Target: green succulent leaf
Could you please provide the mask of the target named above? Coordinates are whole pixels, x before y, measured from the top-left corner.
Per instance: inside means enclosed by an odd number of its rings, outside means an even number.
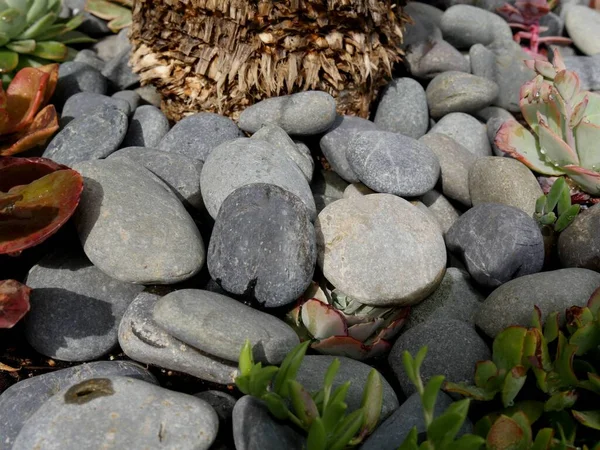
[[[577,145],[577,150],[579,157],[579,164],[581,167],[597,171],[600,171],[600,157],[599,153],[596,149],[600,138],[600,123],[592,123],[585,116],[580,124],[575,129],[575,138]]]
[[[550,428],[544,428],[538,432],[531,448],[531,450],[552,450],[552,440],[554,435],[554,431]]]
[[[330,402],[324,412],[322,416],[322,420],[326,430],[334,430],[340,422],[343,419],[347,409],[347,404],[342,402]]]
[[[417,450],[419,449],[418,442],[418,431],[416,427],[413,427],[410,431],[409,433],[402,444],[398,449],[399,450]]]
[[[343,403],[346,397],[349,388],[351,383],[349,382],[345,382],[336,388],[333,393],[329,401],[329,403]]]
[[[557,218],[554,212],[549,212],[541,217],[539,220],[542,225],[550,225],[554,223],[557,219]]]
[[[529,445],[528,436],[531,438],[531,431],[529,425],[525,416],[518,413],[510,417],[502,414],[494,423],[490,429],[486,440],[487,450],[527,450]]]
[[[584,411],[577,411],[573,410],[572,413],[576,420],[580,423],[585,426],[596,430],[600,430],[600,410]]]
[[[427,382],[422,398],[423,409],[426,414],[431,414],[432,417],[433,414],[438,393],[444,381],[445,377],[442,375],[437,375],[439,376],[434,376]]]
[[[32,40],[23,40],[13,41],[5,46],[10,50],[19,53],[33,53],[36,47],[36,41],[31,39]]]
[[[295,380],[288,380],[288,388],[292,404],[296,415],[306,427],[310,426],[316,417],[318,417],[318,411],[315,403],[310,394],[300,383]]]
[[[527,375],[526,374],[526,369],[522,366],[516,366],[507,372],[502,389],[502,400],[504,407],[513,406],[515,398],[522,388],[525,383]]]
[[[557,352],[554,368],[560,381],[560,386],[568,387],[577,385],[578,381],[577,377],[573,369],[573,359],[577,351],[577,347],[568,343],[562,332],[559,332]]]
[[[240,375],[235,378],[235,383],[239,390],[243,393],[247,395],[250,395],[250,376],[248,375]]]
[[[26,11],[26,20],[28,24],[35,22],[41,18],[46,12],[48,7],[48,0],[32,0],[30,7]]]
[[[98,41],[90,37],[83,33],[76,31],[70,31],[55,37],[56,41],[61,42],[66,45],[72,44],[89,43],[94,43]]]
[[[404,351],[402,356],[403,358],[403,364],[405,372],[412,384],[416,385],[415,362],[412,356],[408,351]]]
[[[446,382],[444,385],[444,391],[449,392],[456,393],[475,400],[484,401],[488,401],[493,399],[499,390],[497,389],[488,389],[482,388],[475,386],[471,386],[465,383],[458,383]]]
[[[535,209],[535,214],[540,217],[546,213],[550,208],[547,207],[547,197],[546,195],[542,195],[537,199]]]
[[[245,376],[249,376],[253,366],[254,362],[251,343],[249,339],[246,339],[244,344],[240,352],[239,363],[239,368],[241,375]]]
[[[541,151],[549,161],[562,167],[566,165],[579,165],[579,159],[575,150],[566,143],[561,136],[560,136],[549,127],[547,120],[538,113],[539,123],[539,140]]]
[[[509,370],[516,366],[521,364],[523,355],[525,337],[527,332],[527,328],[520,326],[512,326],[505,329],[498,334],[494,340],[493,345],[493,361],[500,370]]]
[[[282,363],[279,371],[276,376],[274,384],[274,391],[285,398],[288,394],[288,380],[294,380],[296,376],[301,364],[308,347],[310,345],[310,341],[306,341],[297,345],[286,357]]]
[[[544,329],[544,338],[547,343],[552,343],[556,338],[557,340],[560,327],[559,326],[559,317],[557,312],[551,312],[546,319]]]
[[[17,38],[23,40],[33,39],[37,38],[44,33],[55,23],[57,19],[57,15],[53,13],[48,13],[43,16],[39,18],[33,23],[24,30]]]
[[[357,433],[361,427],[364,421],[364,412],[362,409],[358,409],[346,417],[338,426],[331,439],[331,444],[328,446],[329,450],[343,450]]]
[[[496,366],[493,361],[481,361],[476,364],[475,379],[475,383],[477,387],[484,389],[498,389],[498,370]]]
[[[485,443],[485,439],[479,436],[467,434],[462,436],[452,443],[447,446],[447,450],[480,450]]]
[[[600,324],[597,322],[590,322],[575,331],[569,340],[569,343],[577,347],[575,354],[579,356],[583,355],[593,349],[597,348],[600,344]]]
[[[307,450],[326,450],[326,434],[325,427],[320,417],[316,417],[309,429],[307,440]]]
[[[555,229],[557,232],[561,232],[567,228],[576,218],[580,211],[580,205],[578,204],[573,205],[563,213],[559,217],[555,225]]]
[[[569,189],[563,177],[559,177],[553,184],[547,196],[547,211],[553,211],[557,205],[565,188]],[[569,199],[570,202],[570,196]]]
[[[446,409],[444,413],[433,420],[427,430],[427,438],[432,444],[434,448],[442,448],[454,439],[464,422],[466,418],[470,403],[470,399],[464,399],[453,403]]]
[[[270,393],[263,394],[261,398],[264,401],[272,415],[278,419],[281,420],[287,419],[290,415],[289,409],[287,407],[284,400],[280,396],[272,392],[268,392]]]
[[[364,412],[364,421],[361,432],[361,436],[365,436],[373,432],[379,421],[383,403],[383,386],[382,379],[379,373],[376,369],[371,369],[368,376],[362,399],[361,406]]]
[[[0,32],[0,47],[4,46],[6,44],[11,40],[9,36],[5,33]]]
[[[506,408],[502,411],[503,414],[511,417],[518,412],[522,412],[527,418],[529,424],[533,425],[537,420],[541,418],[544,412],[544,403],[540,401],[530,400],[524,400],[516,402],[513,406]]]
[[[7,73],[13,71],[17,66],[19,62],[19,57],[18,53],[12,51],[6,50],[0,50],[0,73]]]
[[[570,390],[566,391],[561,391],[554,394],[545,402],[544,407],[544,411],[560,411],[564,409],[572,408],[577,400],[578,396],[576,390]]]
[[[323,411],[327,406],[331,393],[334,380],[337,373],[341,364],[338,358],[335,358],[333,362],[329,366],[324,378],[323,391],[323,400],[322,405]]]
[[[53,41],[44,41],[42,42],[38,42],[34,50],[31,54],[35,56],[53,61],[63,61],[67,58],[68,50],[64,43]]]
[[[13,8],[9,8],[0,12],[0,33],[4,33],[6,35],[11,39],[16,38],[23,30],[27,25],[26,19],[26,15],[22,12],[17,9]]]

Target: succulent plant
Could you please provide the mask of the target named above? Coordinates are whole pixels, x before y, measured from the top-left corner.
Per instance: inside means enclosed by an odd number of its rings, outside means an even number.
[[[110,30],[116,33],[122,29],[131,26],[132,20],[132,14],[133,0],[87,0],[85,7],[85,10],[96,17],[109,21],[108,26]]]
[[[503,409],[482,418],[476,425],[477,434],[484,435],[494,432],[495,422],[501,417],[509,415],[513,417],[509,425],[522,431],[523,439],[531,440],[531,426],[539,424],[550,429],[544,432],[549,436],[550,441],[560,438],[567,446],[558,448],[580,448],[584,445],[598,445],[600,441],[600,358],[600,288],[593,293],[585,307],[574,306],[566,310],[565,325],[561,326],[558,313],[551,313],[542,328],[542,315],[539,308],[535,307],[532,327],[511,326],[499,333],[493,341],[493,360],[478,362],[475,372],[475,387],[461,383],[445,383],[444,390],[482,401],[490,401],[498,396]],[[525,417],[527,425],[515,422],[513,414],[520,411]],[[529,389],[523,389],[527,381],[531,381]],[[534,379],[537,391],[533,386]]]
[[[0,73],[5,81],[9,80],[13,71],[29,66],[36,67],[53,62],[63,62],[75,51],[66,46],[69,44],[95,42],[85,34],[74,30],[83,22],[83,16],[76,16],[68,20],[59,20],[58,15],[61,8],[61,0],[2,0],[0,4]]]
[[[12,328],[29,310],[30,307],[29,296],[32,289],[14,280],[2,280],[0,283],[0,328]]]
[[[410,311],[410,307],[375,307],[363,304],[349,297],[335,289],[330,291],[326,286],[322,287],[313,282],[293,310],[289,312],[286,318],[302,339],[311,340],[311,348],[325,354],[347,356],[358,360],[362,360],[381,355],[388,351],[391,347],[390,340],[399,332],[406,320]]]
[[[383,386],[380,374],[373,368],[369,373],[364,391],[360,408],[346,415],[347,405],[344,401],[351,382],[346,382],[333,389],[333,384],[341,362],[335,358],[326,372],[322,389],[311,394],[295,379],[310,342],[300,343],[286,357],[279,368],[274,366],[262,367],[261,363],[254,364],[251,342],[247,340],[240,353],[239,366],[239,374],[234,381],[242,393],[257,397],[264,402],[273,416],[280,420],[288,420],[307,433],[307,450],[341,450],[360,444],[375,428],[379,422],[383,401]],[[287,406],[291,404],[292,410]]]
[[[24,250],[39,244],[55,233],[73,214],[78,204],[83,188],[83,178],[78,172],[44,158],[26,158],[0,157],[0,254],[18,255]]]
[[[597,144],[600,140],[600,95],[580,89],[580,80],[575,72],[567,70],[559,53],[555,51],[553,63],[529,60],[525,63],[537,72],[537,76],[522,86],[520,93],[520,108],[524,118],[532,132],[515,120],[509,120],[500,127],[495,139],[495,143],[499,149],[522,162],[534,171],[544,175],[555,176],[566,175],[584,191],[592,195],[600,195],[600,149]]]
[[[548,194],[540,196],[536,203],[535,217],[542,227],[552,227],[554,231],[559,233],[568,227],[577,216],[580,210],[580,204],[572,205],[569,187],[564,178],[556,178]]]
[[[572,43],[571,39],[560,36],[547,36],[541,37],[540,34],[548,30],[548,27],[540,26],[539,22],[542,17],[548,14],[555,5],[557,1],[553,0],[550,3],[545,0],[518,0],[513,4],[507,3],[497,10],[499,14],[505,18],[511,28],[518,30],[514,35],[514,39],[518,44],[524,39],[528,41],[528,46],[523,46],[524,51],[536,59],[541,59],[546,60],[546,50],[540,48],[541,44],[546,46],[551,44],[568,45]]]
[[[0,156],[6,156],[19,153],[46,142],[59,128],[57,116],[54,106],[50,105],[45,106],[50,99],[56,86],[58,75],[58,64],[51,64],[37,68],[30,67],[22,69],[17,73],[5,92],[0,85]]]

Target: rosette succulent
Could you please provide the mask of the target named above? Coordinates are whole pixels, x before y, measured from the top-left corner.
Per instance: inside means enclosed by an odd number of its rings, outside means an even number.
[[[288,322],[295,328],[301,339],[314,340],[311,347],[321,353],[333,355],[347,356],[358,360],[362,360],[381,355],[388,351],[391,347],[390,340],[398,333],[405,322],[410,311],[410,307],[374,307],[363,304],[347,296],[336,289],[330,291],[327,287],[321,288],[317,283],[313,283],[300,300],[297,306],[287,316]]]
[[[580,89],[580,80],[575,72],[567,70],[559,53],[555,51],[553,64],[538,60],[530,60],[525,62],[527,66],[536,71],[537,76],[522,86],[520,93],[520,109],[530,130],[515,120],[510,120],[504,123],[496,135],[495,143],[499,149],[522,162],[534,171],[544,175],[553,176],[566,175],[582,190],[592,195],[600,195],[600,95]]]
[[[58,16],[61,9],[61,0],[0,0],[0,72],[3,76],[3,81],[8,81],[14,71],[24,67],[37,67],[54,61],[58,62],[65,61],[75,51],[66,46],[70,44],[92,42],[96,42],[86,35],[74,30],[83,22],[83,16],[76,16],[68,20],[59,20]]]

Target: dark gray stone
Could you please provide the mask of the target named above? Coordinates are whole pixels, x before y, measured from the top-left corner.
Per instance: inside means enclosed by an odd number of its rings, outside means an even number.
[[[95,16],[87,12],[83,11],[84,20],[83,23],[79,26],[77,31],[80,31],[92,37],[98,37],[103,36],[112,32],[108,26],[106,21]]]
[[[479,120],[486,123],[492,119],[496,120],[499,119],[503,121],[515,119],[513,115],[508,111],[502,108],[494,106],[490,106],[478,111],[472,114],[474,117]]]
[[[90,92],[100,94],[106,94],[108,87],[107,79],[96,69],[87,63],[72,61],[60,64],[57,85],[52,100],[53,104],[60,110],[68,98],[77,93],[82,92]]]
[[[69,251],[63,249],[44,258],[29,271],[26,284],[33,289],[30,299],[32,307],[25,320],[25,335],[29,344],[41,354],[55,359],[71,361],[83,361],[97,359],[112,350],[117,344],[117,331],[120,320],[127,307],[143,287],[121,282],[111,278],[92,265],[80,249]]]
[[[486,126],[470,115],[462,113],[450,113],[442,118],[439,122],[434,125],[428,134],[438,133],[446,135],[455,141],[476,156],[490,156],[492,152],[487,134]]]
[[[139,94],[143,102],[150,105],[160,108],[161,104],[161,96],[158,92],[155,86],[151,85],[145,85],[147,86],[140,87],[135,89],[135,92]]]
[[[377,126],[372,122],[358,117],[350,116],[338,116],[332,126],[322,137],[320,141],[320,147],[324,155],[334,171],[345,180],[350,183],[354,183],[360,181],[351,168],[347,160],[346,153],[348,145],[358,131],[365,130],[376,130]]]
[[[199,210],[204,210],[204,205],[200,189],[200,177],[203,165],[201,161],[191,159],[179,154],[166,152],[144,147],[128,147],[119,150],[109,155],[108,159],[125,157],[144,167],[158,177],[174,192],[182,203],[188,207],[190,206]]]
[[[447,270],[441,283],[435,292],[421,302],[412,306],[407,322],[404,326],[405,331],[425,321],[441,318],[448,318],[460,320],[474,325],[475,319],[475,315],[484,299],[483,295],[472,286],[470,277],[467,272],[450,266]]]
[[[563,36],[564,29],[565,25],[564,20],[558,15],[553,12],[549,12],[541,17],[539,21],[540,26],[549,28],[545,31],[539,33],[541,37],[552,36]]]
[[[165,151],[179,153],[190,158],[197,159],[205,161],[212,150],[224,143],[243,136],[242,132],[232,120],[228,118],[217,114],[204,112],[191,115],[177,122],[158,144],[158,149]]]
[[[600,91],[600,55],[596,55],[592,56],[565,56],[564,59],[565,65],[568,69],[576,72],[580,79],[580,88],[583,90],[587,90]]]
[[[470,384],[475,384],[473,379],[477,362],[490,359],[491,353],[485,342],[477,333],[473,326],[460,320],[447,318],[439,318],[423,322],[402,333],[396,341],[388,357],[388,361],[398,380],[404,394],[408,396],[417,391],[404,370],[402,354],[407,351],[414,357],[423,346],[428,346],[427,354],[421,366],[421,375],[425,383],[434,375],[444,375],[446,381],[455,382],[466,382]]]
[[[60,391],[45,402],[29,419],[22,428],[13,446],[13,450],[22,450],[36,448],[68,450],[110,447],[119,448],[175,448],[183,450],[207,450],[216,437],[218,426],[218,415],[208,403],[196,397],[168,390],[149,383],[131,378],[112,376],[87,380]]]
[[[160,148],[159,144],[168,132],[170,127],[168,119],[160,109],[150,105],[143,105],[136,109],[130,121],[127,133],[122,143],[122,147],[145,147]],[[177,155],[182,154],[175,152],[168,152]]]
[[[221,423],[231,420],[234,407],[237,402],[233,396],[221,391],[211,390],[207,390],[193,395],[205,401],[213,407],[218,416]]]
[[[208,212],[215,220],[225,198],[235,190],[246,185],[256,183],[268,183],[284,189],[300,198],[309,212],[312,221],[316,215],[316,209],[313,196],[306,178],[300,169],[293,161],[271,144],[265,141],[242,138],[223,144],[214,149],[206,160],[201,175],[201,191]]]
[[[82,62],[87,64],[91,66],[95,69],[101,72],[103,70],[105,63],[102,59],[98,57],[96,53],[92,50],[88,49],[83,49],[79,51],[73,60],[77,62]]]
[[[501,17],[493,12],[487,11],[476,6],[459,4],[449,7],[444,13],[441,20],[441,29],[445,40],[460,49],[467,49],[476,44],[488,45],[495,41],[513,41],[512,32],[506,21]]]
[[[81,92],[72,96],[66,101],[61,114],[61,124],[65,125],[74,119],[87,115],[91,115],[105,110],[109,108],[117,109],[128,116],[132,111],[128,102],[122,99],[114,98],[99,94],[87,92]]]
[[[94,44],[93,48],[100,58],[106,62],[112,59],[116,55],[126,48],[130,48],[130,43],[128,37],[129,28],[124,28],[116,35],[111,32],[110,35],[104,37]]]
[[[428,40],[410,47],[406,53],[406,61],[412,75],[419,78],[431,79],[444,72],[449,71],[454,71],[470,73],[471,69],[470,64],[468,59],[449,43],[441,39]]]
[[[298,336],[290,326],[274,316],[259,311],[221,294],[197,289],[184,289],[167,294],[158,301],[153,310],[153,321],[176,338],[191,346],[211,355],[234,362],[239,359],[240,352],[247,339],[253,346],[254,359],[258,362],[278,365],[299,342]]]
[[[112,98],[117,99],[121,99],[125,101],[129,104],[131,113],[132,112],[136,111],[141,101],[140,95],[136,92],[132,90],[124,90],[116,92],[112,96]]]
[[[295,136],[306,136],[315,135],[328,130],[334,123],[336,116],[336,103],[334,98],[326,92],[318,91],[306,91],[290,95],[268,98],[246,108],[239,117],[239,127],[247,132],[254,133],[259,130],[262,125],[269,123],[277,124],[289,134]]]
[[[566,10],[565,19],[565,24],[568,35],[572,39],[574,44],[583,54],[591,56],[591,55],[600,54],[600,12],[585,5],[572,5]]]
[[[515,279],[504,284],[492,292],[482,304],[475,318],[475,322],[489,337],[493,338],[501,331],[511,325],[531,326],[532,315],[536,305],[540,308],[543,322],[551,312],[558,312],[560,319],[564,324],[565,310],[572,306],[585,306],[592,294],[600,285],[600,274],[591,270],[578,268],[568,268],[528,275]]]
[[[332,392],[342,384],[348,381],[351,383],[346,396],[345,402],[348,406],[347,412],[350,413],[361,407],[363,392],[369,373],[373,367],[364,363],[347,357],[326,355],[307,355],[303,360],[297,374],[296,380],[310,392],[315,392],[323,388],[323,381],[327,370],[336,357],[340,362],[340,367],[334,380]],[[383,390],[383,400],[380,418],[380,422],[384,420],[398,408],[399,404],[397,397],[394,391],[383,375],[381,375]]]
[[[264,403],[257,398],[247,395],[238,400],[233,410],[233,436],[236,450],[279,450],[283,449],[298,450],[305,448],[306,438],[285,422],[276,421]]]
[[[205,257],[204,245],[197,227],[179,200],[169,189],[155,181],[151,172],[125,158],[80,162],[72,168],[83,174],[85,186],[75,218],[80,240],[88,257],[100,270],[121,281],[144,284],[170,284],[185,280],[196,274],[203,265]]]
[[[151,373],[140,365],[130,361],[97,361],[47,373],[23,380],[13,385],[0,395],[0,409],[2,413],[2,419],[0,423],[0,450],[11,450],[15,440],[25,422],[49,399],[58,392],[67,387],[91,378],[114,376],[130,377],[157,384],[156,380]]]
[[[362,131],[356,133],[355,137],[350,141],[347,151],[348,161],[352,169],[366,186],[378,192],[410,197],[421,195],[432,189],[436,184],[440,174],[440,165],[437,157],[431,149],[417,140],[400,134],[384,131]]]
[[[581,212],[575,219],[567,229],[560,233],[558,244],[558,251],[561,263],[563,267],[577,267],[584,268],[600,272],[600,204],[596,204],[588,209]]]
[[[431,117],[436,118],[440,118],[447,114],[454,112],[459,112],[468,113],[477,111],[487,106],[490,106],[498,94],[499,89],[496,83],[485,78],[458,71],[449,71],[436,76],[428,85],[426,91],[427,100],[430,110]]]
[[[43,157],[51,159],[60,164],[71,166],[76,163],[104,158],[118,149],[126,134],[128,125],[127,115],[117,109],[110,107],[100,107],[97,111],[77,117],[68,123],[50,142],[43,153]]]
[[[122,90],[127,89],[139,83],[139,75],[134,73],[133,72],[131,66],[129,65],[131,50],[131,46],[125,46],[110,59],[106,63],[101,73],[115,86],[117,90]]]
[[[477,157],[464,147],[447,135],[439,133],[429,133],[418,140],[429,147],[437,157],[441,168],[440,178],[443,195],[458,201],[467,206],[471,206],[471,198],[469,190],[469,171],[471,167],[476,161]]]
[[[311,188],[315,201],[317,212],[318,213],[328,205],[333,202],[342,198],[345,190],[349,184],[335,172],[330,170],[328,171],[322,169],[317,171],[316,171],[311,184]]]
[[[450,203],[446,197],[436,190],[432,190],[420,197],[420,201],[426,206],[439,225],[443,235],[445,235],[460,215],[460,213],[452,203]]]
[[[236,294],[252,295],[261,303],[268,307],[283,306],[296,300],[307,288],[311,282],[316,262],[315,232],[306,208],[298,197],[275,185],[259,183],[241,187],[228,196],[223,203],[215,222],[208,250],[208,267],[211,277],[219,283],[226,291]]]
[[[446,244],[449,250],[461,259],[472,277],[483,286],[495,288],[512,279],[541,271],[544,261],[544,242],[537,222],[520,209],[510,206],[491,203],[487,203],[472,207],[459,218],[446,235]]]
[[[136,297],[124,314],[119,327],[119,343],[125,354],[131,358],[142,363],[151,364],[167,369],[183,372],[206,381],[221,384],[232,384],[237,374],[237,364],[218,359],[188,345],[172,336],[156,324],[153,318],[153,308],[160,299],[160,296],[148,292],[144,292]]]
[[[392,81],[386,88],[379,103],[374,120],[375,125],[382,130],[392,132],[399,133],[412,138],[417,139],[425,134],[429,125],[429,118],[427,101],[423,87],[416,81],[410,78],[399,78]]]
[[[267,124],[262,126],[257,132],[252,135],[251,139],[259,139],[270,143],[280,151],[290,158],[300,169],[309,183],[313,177],[314,163],[310,151],[301,146],[298,146],[282,128],[274,124]]]
[[[362,450],[397,450],[409,434],[413,427],[417,428],[418,433],[422,433],[426,431],[421,399],[418,393],[414,393],[384,422],[376,428],[372,435],[368,437],[364,443],[360,448]],[[442,415],[445,410],[453,403],[451,398],[443,392],[439,392],[436,400],[435,409],[435,417]],[[460,436],[466,433],[471,433],[472,425],[467,417],[457,436]]]
[[[439,28],[443,11],[429,4],[416,2],[411,2],[405,6],[404,11],[410,16],[414,23],[410,24],[405,24],[403,32],[403,40],[402,44],[404,48],[413,46],[431,39],[442,39],[442,34]]]

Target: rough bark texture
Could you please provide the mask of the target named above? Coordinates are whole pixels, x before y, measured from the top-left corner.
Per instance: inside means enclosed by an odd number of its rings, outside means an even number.
[[[380,87],[391,77],[392,66],[401,59],[402,25],[409,19],[401,12],[404,1],[375,0],[135,0],[131,37],[134,47],[132,63],[143,84],[155,84],[162,96],[163,109],[170,118],[177,120],[190,113],[201,111],[211,111],[236,117],[247,106],[263,98],[312,89],[327,91],[338,99],[338,110],[342,113],[366,117],[371,103]]]

